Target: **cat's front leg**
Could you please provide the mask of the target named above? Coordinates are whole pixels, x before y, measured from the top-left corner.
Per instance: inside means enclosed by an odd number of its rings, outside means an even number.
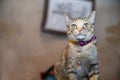
[[[67,70],[69,80],[77,80],[77,72],[75,68],[75,62],[70,60],[68,60],[68,63],[66,68]]]
[[[99,75],[92,75],[94,76],[90,77],[90,80],[100,80]]]
[[[69,80],[77,80],[77,74],[76,73],[71,71],[71,72],[68,73],[68,76]]]
[[[54,65],[54,70],[55,76],[57,79],[58,80],[68,80],[67,73],[65,69],[59,61]]]
[[[97,62],[96,64],[92,64],[92,68],[90,73],[89,76],[90,80],[100,80],[99,70]]]

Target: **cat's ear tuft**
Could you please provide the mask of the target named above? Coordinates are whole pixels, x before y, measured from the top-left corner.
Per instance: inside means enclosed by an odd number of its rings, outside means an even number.
[[[69,25],[72,20],[72,18],[68,13],[64,13],[64,14],[66,25]]]
[[[95,22],[96,15],[96,11],[92,11],[90,15],[89,14],[88,18],[91,24],[94,24]]]

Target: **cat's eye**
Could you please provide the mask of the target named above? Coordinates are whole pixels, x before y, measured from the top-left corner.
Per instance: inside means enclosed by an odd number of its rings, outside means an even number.
[[[77,25],[75,24],[71,24],[72,29],[77,29]]]
[[[89,23],[84,23],[83,25],[83,29],[88,29],[89,25]]]

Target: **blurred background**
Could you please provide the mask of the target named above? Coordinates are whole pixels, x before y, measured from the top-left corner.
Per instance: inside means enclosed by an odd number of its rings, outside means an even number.
[[[41,79],[40,78],[40,73],[46,71],[49,67],[55,63],[66,45],[66,41],[67,41],[66,37],[62,36],[53,35],[46,33],[41,32],[41,22],[43,17],[44,5],[44,1],[46,0],[0,0],[0,80],[43,80]],[[99,63],[101,78],[101,80],[119,80],[120,78],[120,26],[120,1],[118,0],[96,0],[96,9],[97,13],[96,28],[96,33],[98,37],[98,42],[97,46],[98,46],[99,59]]]

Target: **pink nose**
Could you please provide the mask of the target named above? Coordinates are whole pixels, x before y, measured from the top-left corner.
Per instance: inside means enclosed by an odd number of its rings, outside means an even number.
[[[81,27],[78,27],[78,28],[79,33],[82,29]]]

